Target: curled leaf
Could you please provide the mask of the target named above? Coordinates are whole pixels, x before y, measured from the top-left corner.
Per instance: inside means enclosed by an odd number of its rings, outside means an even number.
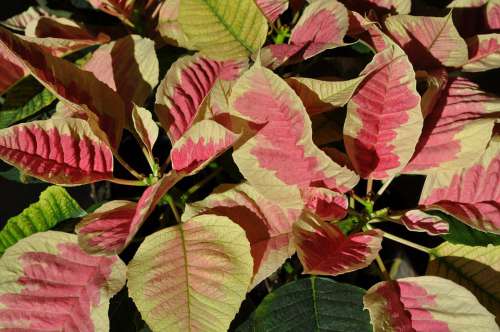
[[[361,233],[357,233],[345,236],[339,228],[333,224],[321,221],[303,215],[303,218],[294,224],[293,232],[299,258],[304,268],[304,273],[324,275],[338,275],[354,271],[368,266],[375,258],[381,248],[382,232],[378,230],[372,230]]]
[[[463,66],[462,70],[468,72],[476,72],[494,69],[500,67],[500,34],[496,33],[497,34],[488,34],[478,35],[467,39],[467,43],[469,51],[469,61]]]
[[[401,217],[401,221],[405,227],[412,231],[416,231],[425,232],[430,235],[435,235],[444,234],[448,233],[449,227],[447,222],[437,215],[430,214],[420,210],[409,210]]]
[[[144,145],[149,153],[151,159],[153,156],[153,152],[152,154],[153,147],[158,137],[159,133],[159,128],[155,121],[153,120],[151,112],[144,108],[135,105],[132,111],[132,118],[135,130]]]
[[[256,0],[257,5],[263,13],[269,22],[273,22],[284,12],[288,9],[289,4],[289,0]]]

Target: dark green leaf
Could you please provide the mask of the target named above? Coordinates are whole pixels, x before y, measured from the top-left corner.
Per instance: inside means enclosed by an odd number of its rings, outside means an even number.
[[[37,113],[43,109],[51,104],[56,98],[52,93],[45,89],[42,90],[42,91],[34,96],[30,99],[26,101],[24,105],[18,107],[3,109],[0,112],[0,128],[5,128],[15,123],[25,119]]]
[[[261,332],[270,331],[302,331],[307,332],[311,331],[364,332],[371,332],[372,328],[368,312],[363,310],[363,297],[365,290],[351,285],[339,283],[327,278],[311,277],[312,278],[301,279],[285,285],[267,295],[249,319],[236,330],[240,332],[249,331],[257,331]]]
[[[44,182],[35,178],[26,175],[21,172],[20,172],[17,168],[13,167],[6,171],[0,172],[0,177],[4,178],[11,181],[25,184],[36,183],[44,183]]]

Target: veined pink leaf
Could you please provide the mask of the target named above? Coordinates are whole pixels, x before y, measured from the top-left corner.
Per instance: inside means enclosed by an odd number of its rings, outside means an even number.
[[[254,65],[251,69],[244,73],[234,86],[230,98],[231,109],[234,115],[263,127],[254,136],[235,148],[233,157],[240,170],[250,184],[269,199],[276,201],[285,208],[295,208],[301,210],[303,206],[300,190],[311,186],[323,187],[342,192],[348,191],[357,184],[359,178],[351,171],[336,164],[312,142],[311,122],[300,99],[288,85],[285,81],[271,71],[258,65]]]
[[[329,81],[317,79],[297,77],[291,77],[286,80],[289,85],[293,88],[302,101],[310,116],[329,110],[333,107],[341,107],[348,103],[358,87],[367,76],[361,76],[350,80],[340,81]]]
[[[109,14],[113,16],[117,17],[124,22],[132,26],[130,20],[134,6],[135,0],[88,0],[93,7]]]
[[[202,120],[196,123],[184,133],[182,137],[173,145],[171,152],[172,167],[175,171],[193,174],[201,169],[212,160],[233,145],[239,136],[216,122],[211,120]]]
[[[484,151],[491,137],[495,120],[493,115],[500,113],[500,100],[495,96],[486,93],[479,89],[478,85],[465,78],[459,77],[449,81],[434,109],[425,119],[423,131],[412,158],[404,170],[405,173],[426,174],[436,171],[459,169],[469,166],[477,160]]]
[[[405,227],[411,231],[425,232],[430,235],[448,234],[449,229],[449,224],[443,219],[436,215],[429,214],[423,211],[419,210],[410,210],[401,217],[401,221]]]
[[[463,287],[449,280],[438,277],[425,276],[399,279],[394,281],[386,281],[378,283],[369,289],[364,297],[364,307],[369,310],[374,331],[416,331],[429,332],[440,331],[444,332],[459,331],[497,331],[498,327],[495,322],[495,317],[481,305],[473,294]]]
[[[299,258],[304,268],[304,273],[323,275],[338,275],[354,271],[368,266],[375,258],[381,248],[382,232],[378,230],[371,230],[366,232],[353,234],[349,236],[345,236],[338,227],[333,224],[317,220],[305,215],[293,225],[293,233]]]
[[[30,6],[27,10],[5,20],[0,23],[4,26],[10,29],[20,31],[24,31],[29,22],[36,19],[40,17],[52,17],[46,10],[39,6]]]
[[[343,45],[343,39],[347,31],[349,23],[347,11],[343,4],[335,0],[317,0],[308,5],[304,11],[301,17],[293,29],[288,44],[271,45],[262,49],[262,62],[265,66],[269,66],[275,68],[297,55],[301,59],[308,59],[328,49],[334,48]]]
[[[84,69],[93,73],[97,79],[103,82],[121,96],[124,101],[129,102],[131,101],[140,106],[143,105],[147,98],[158,83],[159,73],[159,63],[155,51],[154,43],[152,40],[135,35],[129,35],[118,40],[102,46],[94,52],[91,59],[85,64]]]
[[[130,223],[134,216],[136,211],[137,203],[126,201],[111,201],[104,204],[93,212],[82,219],[80,223],[76,226],[75,231],[78,235],[78,241],[80,246],[86,252],[92,254],[100,253],[113,254],[118,254],[126,247],[126,240],[129,235],[130,229],[129,230]]]
[[[112,201],[107,203],[92,213],[88,215],[77,225],[76,230],[78,234],[78,241],[84,251],[93,254],[101,254],[110,255],[121,253],[128,245],[132,240],[139,229],[153,211],[160,200],[184,175],[171,172],[166,175],[155,184],[146,189],[137,203],[126,201]]]
[[[152,113],[146,109],[135,105],[132,111],[132,118],[135,130],[137,134],[146,148],[149,154],[151,159],[153,160],[153,147],[158,137],[159,133],[159,128],[155,121],[154,121],[152,117]]]
[[[147,324],[155,331],[203,331],[210,332],[227,331],[243,300],[250,284],[252,273],[252,257],[250,253],[250,246],[243,229],[226,217],[211,215],[201,215],[175,226],[166,228],[147,237],[141,245],[128,266],[128,285],[130,294]]]
[[[401,46],[408,56],[411,62],[418,68],[433,68],[441,66],[452,67],[460,67],[467,62],[467,45],[454,26],[451,13],[445,17],[433,17],[421,16],[401,15],[391,16],[385,20],[384,24],[389,33],[396,42]]]
[[[484,154],[472,166],[454,171],[442,171],[433,173],[427,176],[420,199],[420,204],[436,209],[440,209],[472,227],[484,231],[500,234],[500,186],[498,186],[500,170],[500,136],[494,136]]]
[[[302,194],[305,204],[305,206],[308,212],[321,219],[330,221],[343,219],[347,215],[348,201],[347,197],[344,194],[325,188],[310,187],[302,190]]]
[[[489,0],[454,0],[446,7],[451,8],[469,8],[480,7],[486,4]]]
[[[107,257],[90,256],[80,249],[75,235],[59,232],[49,231],[35,234],[20,241],[8,249],[0,259],[0,277],[2,281],[0,285],[0,329],[7,331],[109,331],[108,309],[110,298],[126,284],[126,266],[117,256]]]
[[[493,30],[500,29],[500,1],[498,0],[489,0],[487,5],[486,8],[486,19],[488,27]]]
[[[176,61],[170,68],[166,76],[160,84],[157,90],[156,97],[155,111],[163,127],[167,133],[173,144],[190,128],[197,115],[202,103],[218,79],[225,80],[233,80],[237,78],[242,70],[246,66],[246,62],[238,60],[218,61],[213,60],[198,54],[193,56],[185,56]]]
[[[79,68],[66,60],[54,57],[35,44],[21,39],[3,28],[0,28],[0,45],[6,49],[29,69],[32,75],[60,99],[71,105],[71,107],[82,112],[91,112],[98,116],[100,128],[106,133],[113,148],[118,147],[127,116],[126,109],[122,100],[116,93],[90,73]]]
[[[195,203],[188,204],[182,216],[182,221],[187,221],[198,215],[209,214],[227,217],[244,229],[250,243],[253,260],[253,280],[250,288],[254,287],[273,273],[282,265],[287,258],[294,254],[295,250],[292,239],[292,224],[297,217],[293,212],[285,210],[275,203],[262,196],[257,190],[247,183],[236,185],[222,185],[215,189],[213,193],[203,200]]]
[[[484,71],[500,67],[500,34],[494,34],[477,35],[466,40],[467,42],[469,50],[469,61],[463,66],[462,70],[468,72],[475,72]]]
[[[284,12],[288,9],[289,4],[289,0],[256,0],[257,5],[266,17],[269,22],[273,22]]]
[[[361,75],[369,74],[366,80],[348,103],[346,120],[344,124],[344,140],[347,152],[357,172],[362,178],[386,179],[399,172],[404,168],[412,155],[421,132],[423,120],[420,108],[420,96],[416,89],[415,73],[412,66],[404,52],[398,46],[393,44],[384,51],[375,55],[371,63],[366,66]]]
[[[68,119],[59,119],[36,121],[21,124],[0,130],[0,158],[6,162],[18,168],[30,176],[55,184],[73,185],[90,183],[112,178],[113,166],[113,156],[108,144],[103,137],[103,132],[98,137],[86,120],[66,118]]]

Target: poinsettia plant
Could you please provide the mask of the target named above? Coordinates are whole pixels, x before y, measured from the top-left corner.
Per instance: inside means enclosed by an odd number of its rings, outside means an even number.
[[[415,1],[405,0],[87,0],[63,5],[44,1],[0,22],[0,159],[13,168],[1,174],[26,186],[35,181],[50,184],[33,204],[5,222],[0,232],[0,330],[11,331],[431,331],[497,331],[500,312],[500,99],[485,82],[500,66],[500,2],[493,0]],[[64,187],[92,186],[94,204],[84,209]],[[120,194],[96,195],[96,190],[112,184]]]

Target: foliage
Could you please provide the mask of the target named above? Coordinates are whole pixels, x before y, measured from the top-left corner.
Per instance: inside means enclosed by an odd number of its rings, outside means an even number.
[[[456,0],[444,5],[430,1],[390,0],[81,0],[63,4],[44,1],[0,22],[0,159],[9,166],[0,176],[26,187],[30,183],[53,183],[26,210],[8,220],[0,231],[0,329],[17,330],[120,331],[140,331],[471,331],[497,331],[499,314],[500,172],[499,90],[487,84],[500,68],[500,6],[496,0]],[[63,186],[89,187],[94,204],[84,211]],[[407,250],[419,250],[424,258],[404,259]],[[423,188],[416,184],[425,177]]]

